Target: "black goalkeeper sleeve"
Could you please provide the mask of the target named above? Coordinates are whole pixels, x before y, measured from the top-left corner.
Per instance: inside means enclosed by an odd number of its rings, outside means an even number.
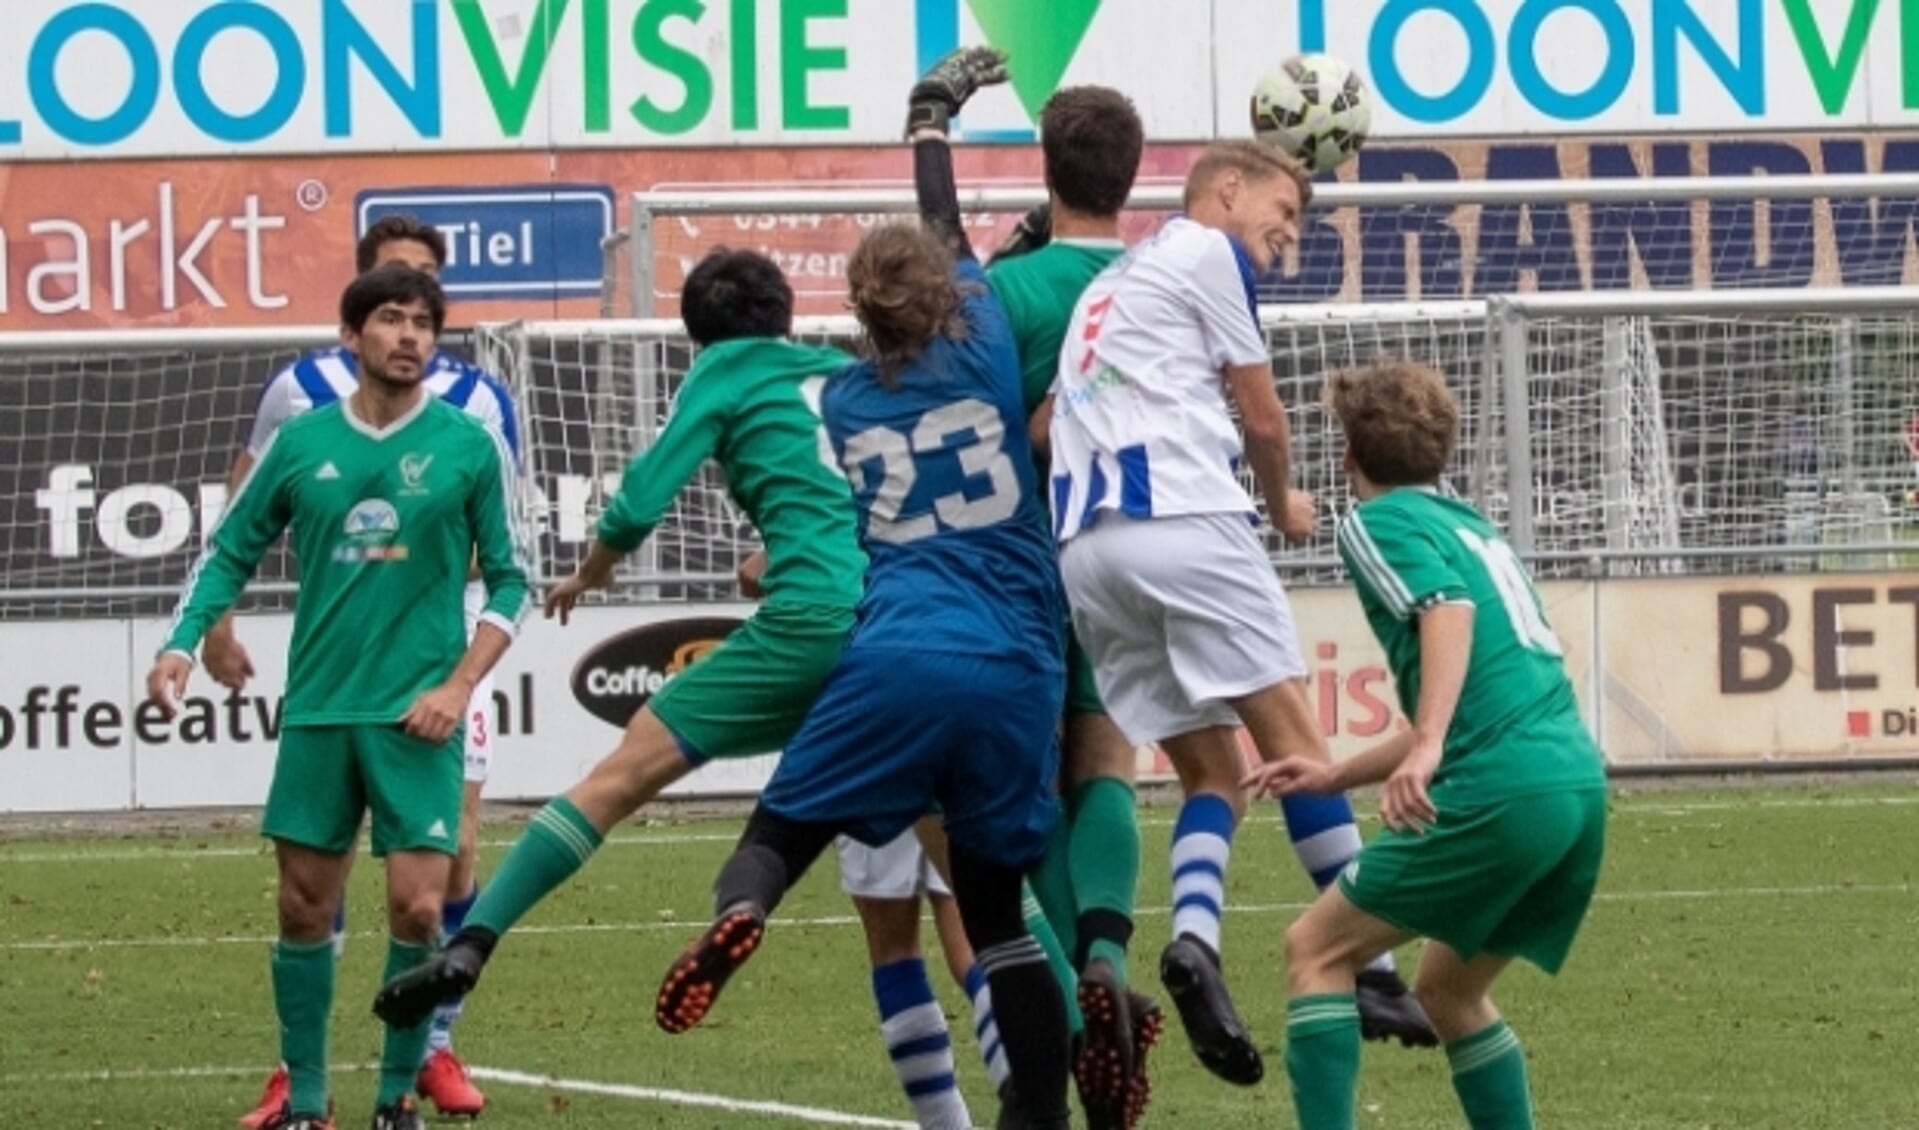
[[[922,222],[949,246],[956,258],[969,259],[977,258],[964,231],[948,141],[942,137],[914,141],[915,185]]]

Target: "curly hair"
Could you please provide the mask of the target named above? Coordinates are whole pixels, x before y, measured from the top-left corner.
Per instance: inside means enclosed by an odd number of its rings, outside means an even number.
[[[850,303],[864,331],[866,349],[877,365],[882,382],[891,387],[900,372],[939,335],[963,336],[966,330],[961,315],[964,294],[953,276],[953,254],[936,235],[914,224],[890,224],[876,228],[863,237],[848,261],[847,274]]]
[[[1440,479],[1449,461],[1458,438],[1459,410],[1442,374],[1433,368],[1410,360],[1383,359],[1361,369],[1336,372],[1327,379],[1323,400],[1327,407],[1340,422],[1354,460],[1367,479],[1382,487],[1432,484]]]

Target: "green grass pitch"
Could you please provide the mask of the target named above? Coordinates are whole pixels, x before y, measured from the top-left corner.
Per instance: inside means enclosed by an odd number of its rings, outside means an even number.
[[[1603,890],[1567,972],[1553,981],[1526,967],[1509,974],[1499,999],[1526,1044],[1541,1126],[1580,1130],[1911,1125],[1919,1116],[1914,939],[1919,937],[1919,790],[1904,780],[1793,787],[1621,790],[1615,798]],[[678,1128],[899,1124],[907,1115],[878,1040],[862,944],[829,858],[791,897],[757,959],[730,986],[709,1023],[685,1037],[666,1037],[650,1021],[650,1002],[664,965],[704,922],[709,884],[738,830],[738,820],[715,819],[625,827],[587,869],[507,940],[455,1034],[468,1061],[492,1072],[483,1127]],[[247,1107],[275,1054],[266,951],[274,904],[271,857],[246,829],[207,832],[19,839],[0,842],[0,1128],[226,1128]],[[1269,1060],[1265,1084],[1235,1091],[1201,1071],[1174,1023],[1157,1055],[1151,1125],[1213,1129],[1293,1125],[1280,1054],[1284,999],[1279,937],[1308,893],[1271,804],[1260,806],[1235,845],[1225,940],[1229,981]],[[340,973],[332,1042],[341,1127],[366,1125],[380,1035],[367,1010],[382,956],[379,871],[363,858],[350,887],[351,942]],[[1362,1126],[1401,1130],[1461,1126],[1441,1054],[1369,1045],[1361,1085]],[[1167,928],[1165,857],[1171,810],[1144,809],[1146,870],[1135,962],[1146,984]],[[959,1068],[977,1122],[994,1113],[961,996],[930,963],[953,1024]],[[517,830],[491,827],[482,868],[495,862]],[[753,1113],[756,1101],[810,1108],[811,1115]]]

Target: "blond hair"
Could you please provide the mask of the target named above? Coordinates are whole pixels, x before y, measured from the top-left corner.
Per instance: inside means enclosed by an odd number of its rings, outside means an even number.
[[[1185,188],[1184,203],[1189,210],[1201,194],[1227,172],[1238,172],[1244,179],[1263,182],[1280,176],[1290,177],[1297,189],[1302,212],[1312,202],[1313,182],[1303,166],[1274,146],[1251,140],[1214,142],[1203,151],[1190,170]]]

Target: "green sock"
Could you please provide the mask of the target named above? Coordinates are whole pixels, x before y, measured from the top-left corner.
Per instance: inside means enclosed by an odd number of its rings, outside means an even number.
[[[1103,933],[1131,932],[1140,875],[1141,855],[1135,790],[1129,783],[1114,777],[1098,777],[1079,786],[1072,796],[1069,862],[1071,888],[1076,901],[1081,928],[1076,931],[1086,948],[1086,958],[1107,960],[1124,981],[1127,976],[1127,953],[1123,939],[1090,934],[1082,927],[1102,920],[1111,927]]]
[[[1069,961],[1077,952],[1076,924],[1079,910],[1074,891],[1070,866],[1070,835],[1071,817],[1064,811],[1055,828],[1039,867],[1028,876],[1028,885],[1043,911],[1051,933]]]
[[[1049,921],[1029,886],[1023,896],[1022,911],[1026,927],[1044,951],[1051,969],[1062,990],[1065,1000],[1069,1032],[1076,1035],[1084,1029],[1084,1019],[1077,1002],[1077,974]]]
[[[1446,1052],[1452,1071],[1453,1083],[1472,1130],[1534,1130],[1524,1055],[1517,1036],[1502,1018],[1481,1031],[1446,1045]]]
[[[424,1058],[432,1024],[432,1016],[410,1028],[386,1027],[376,1105],[385,1106],[410,1092]],[[405,942],[389,936],[386,968],[381,980],[383,984],[427,960],[433,951],[432,946]]]
[[[281,1058],[287,1067],[291,1087],[290,1108],[295,1115],[325,1116],[328,1108],[327,1058],[329,1017],[334,988],[335,963],[331,939],[308,943],[283,941],[277,941],[271,956],[271,976],[276,1010],[281,1028]]]
[[[1301,1130],[1353,1130],[1356,1126],[1356,1089],[1361,1057],[1361,1033],[1355,997],[1351,992],[1299,996],[1288,1001],[1285,1058]]]
[[[467,916],[466,924],[503,935],[539,901],[573,875],[602,844],[602,836],[572,802],[563,797],[556,798],[532,818],[522,836],[489,879]]]

